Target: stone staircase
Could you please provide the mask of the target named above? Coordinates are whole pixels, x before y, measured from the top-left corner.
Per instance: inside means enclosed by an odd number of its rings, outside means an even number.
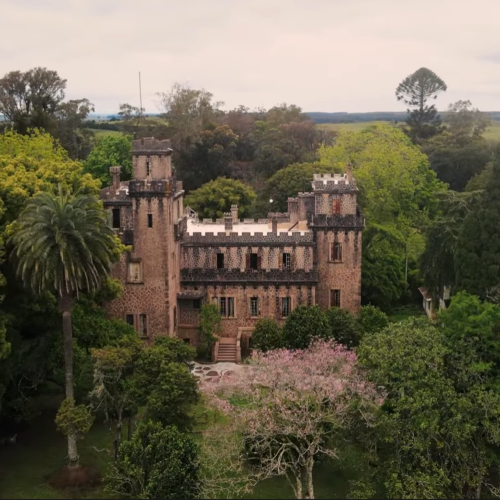
[[[219,362],[231,362],[235,363],[239,361],[238,358],[238,349],[239,347],[237,338],[220,338],[217,344],[215,357],[214,361]]]
[[[219,342],[219,351],[217,357],[217,362],[223,361],[232,363],[236,363],[236,339],[228,338],[222,338]]]

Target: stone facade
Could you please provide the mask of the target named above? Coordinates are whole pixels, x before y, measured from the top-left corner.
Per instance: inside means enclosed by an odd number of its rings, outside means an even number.
[[[288,213],[270,213],[267,219],[238,219],[238,209],[234,204],[222,219],[201,221],[189,207],[184,210],[182,185],[176,178],[171,166],[171,150],[167,141],[142,139],[133,142],[134,179],[128,183],[119,181],[120,167],[112,167],[113,185],[101,191],[101,197],[110,214],[110,223],[130,249],[113,268],[113,276],[121,281],[124,287],[123,295],[108,306],[110,315],[123,318],[133,324],[141,336],[176,335],[192,343],[197,343],[200,308],[203,303],[217,303],[222,316],[222,336],[234,337],[241,333],[243,346],[249,347],[252,330],[259,318],[270,317],[282,324],[294,308],[300,305],[340,306],[357,313],[360,306],[362,232],[364,227],[364,218],[357,205],[357,187],[348,167],[346,175],[328,174],[314,175],[309,193],[298,193],[297,198],[289,198]]]

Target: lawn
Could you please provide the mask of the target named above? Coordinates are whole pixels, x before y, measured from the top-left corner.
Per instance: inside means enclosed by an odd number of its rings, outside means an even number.
[[[27,430],[19,432],[16,445],[0,447],[0,499],[41,499],[80,498],[84,499],[113,498],[105,493],[102,486],[83,491],[60,491],[53,488],[48,484],[50,478],[65,464],[66,450],[66,442],[62,435],[55,429],[54,414],[50,413],[37,418]],[[101,424],[95,424],[84,440],[79,442],[79,450],[82,465],[93,465],[104,477],[111,455],[96,450],[111,449],[112,439],[107,427]],[[349,472],[338,468],[336,462],[325,462],[318,465],[315,470],[315,478],[316,498],[333,499],[347,497]],[[292,489],[284,478],[278,477],[261,482],[250,495],[243,497],[250,499],[281,499],[294,498]]]
[[[319,124],[318,128],[334,130],[360,131],[369,126],[383,123],[392,124],[395,122],[373,121],[368,122],[340,123]],[[500,121],[492,121],[492,125],[489,127],[487,129],[483,135],[485,139],[493,141],[500,141]]]

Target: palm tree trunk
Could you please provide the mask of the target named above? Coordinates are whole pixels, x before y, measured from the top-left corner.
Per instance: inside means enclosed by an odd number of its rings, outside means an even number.
[[[71,310],[72,300],[70,296],[65,293],[60,300],[60,308],[62,312],[62,322],[64,345],[65,373],[65,391],[67,399],[74,399],[73,359],[72,324]],[[79,465],[79,458],[77,450],[76,433],[70,432],[68,435],[68,458],[70,467],[75,467]]]

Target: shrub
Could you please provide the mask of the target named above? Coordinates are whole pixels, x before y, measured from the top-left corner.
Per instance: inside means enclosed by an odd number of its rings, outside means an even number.
[[[117,461],[112,467],[106,478],[106,491],[121,498],[140,498],[147,499],[168,498],[199,499],[200,484],[199,473],[198,452],[197,447],[191,437],[178,431],[174,426],[164,427],[160,423],[151,421],[140,424],[130,441],[123,442],[120,447]]]
[[[254,348],[264,352],[280,348],[283,344],[282,331],[275,321],[269,318],[262,318],[257,323],[254,331],[252,335],[253,344]]]
[[[326,339],[330,338],[330,328],[325,313],[320,309],[318,305],[313,306],[300,306],[295,309],[287,319],[283,329],[283,339],[284,347],[291,349],[306,349],[314,338]]]
[[[347,310],[333,307],[329,309],[326,313],[330,331],[330,337],[334,339],[339,343],[349,348],[356,347],[360,342],[362,334],[360,326],[353,315]]]
[[[385,328],[389,325],[389,319],[387,315],[382,311],[378,308],[372,305],[362,306],[358,322],[363,333],[364,334],[372,334],[380,331]]]

